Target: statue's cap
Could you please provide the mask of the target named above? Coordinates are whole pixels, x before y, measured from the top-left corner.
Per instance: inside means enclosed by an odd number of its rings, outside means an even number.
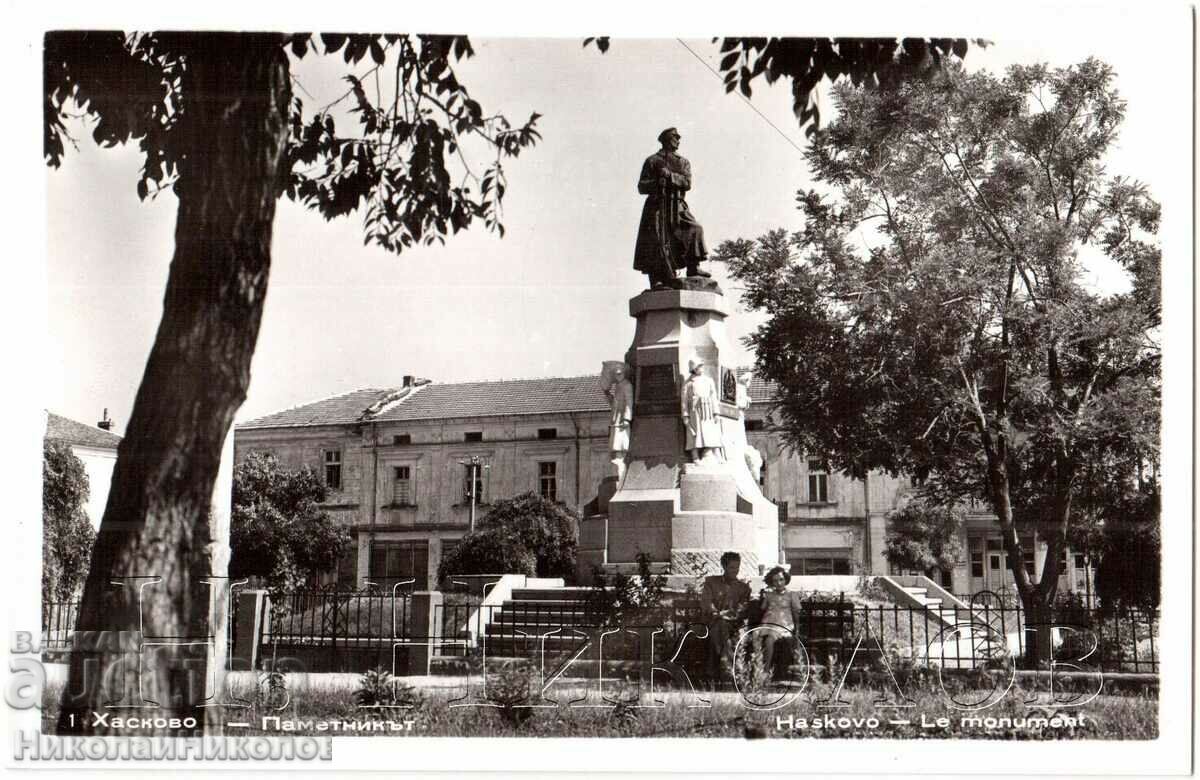
[[[668,135],[673,133],[678,134],[678,130],[674,127],[670,127],[665,129],[659,134],[657,139],[660,143],[664,142]]]

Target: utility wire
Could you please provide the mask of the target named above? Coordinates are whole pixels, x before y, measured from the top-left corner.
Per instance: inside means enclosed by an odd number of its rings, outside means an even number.
[[[794,142],[792,138],[785,133],[764,114],[758,108],[754,106],[752,102],[739,92],[736,92],[737,96],[750,108],[757,114],[794,148],[803,154],[803,149]],[[719,80],[724,84],[724,79],[710,64],[699,55],[681,39],[677,38],[678,43],[682,46],[690,53],[714,75]]]

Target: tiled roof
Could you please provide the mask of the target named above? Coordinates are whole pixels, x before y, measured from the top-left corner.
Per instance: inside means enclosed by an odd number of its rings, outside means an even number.
[[[420,387],[410,397],[386,410],[374,419],[382,421],[402,421],[467,417],[601,411],[608,409],[609,404],[601,388],[598,375],[575,377],[513,380],[446,384],[434,383]]]
[[[61,441],[70,444],[115,450],[123,437],[94,426],[78,422],[47,411],[47,423],[45,439],[55,441]]]
[[[368,408],[395,392],[396,388],[367,388],[324,399],[260,417],[237,425],[236,429],[263,428],[276,428],[325,425],[351,424],[359,420]]]
[[[411,393],[397,400],[389,400],[399,389],[373,388],[360,390],[264,416],[238,425],[237,429],[251,429],[350,424],[365,419],[388,422],[497,416],[606,411],[610,407],[599,383],[599,375],[441,384],[436,383],[418,384]],[[752,402],[761,406],[771,401],[771,386],[756,377],[750,387]],[[369,410],[376,404],[380,405],[373,415]]]

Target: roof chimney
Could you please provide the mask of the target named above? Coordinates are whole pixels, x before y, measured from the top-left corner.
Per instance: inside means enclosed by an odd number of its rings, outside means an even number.
[[[404,375],[402,381],[402,387],[409,388],[413,386],[414,382],[414,375]]]
[[[97,423],[98,427],[106,431],[111,431],[114,422],[109,417],[107,408],[104,408],[103,413],[103,419]]]

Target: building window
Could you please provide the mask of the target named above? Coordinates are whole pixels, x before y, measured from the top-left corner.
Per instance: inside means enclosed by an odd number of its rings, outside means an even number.
[[[394,468],[393,491],[393,504],[403,506],[412,506],[414,503],[412,499],[412,491],[411,470],[411,466],[398,466]]]
[[[787,550],[787,559],[793,575],[851,575],[851,549],[813,549]]]
[[[408,445],[412,443],[411,434],[398,434],[393,436],[393,445]]]
[[[1081,553],[1076,553],[1074,556],[1074,565],[1076,569],[1081,570],[1086,568],[1086,562],[1085,555]]]
[[[539,492],[542,497],[552,501],[557,501],[557,477],[556,472],[557,466],[556,462],[538,462],[539,482]]]
[[[469,503],[473,498],[478,503],[483,503],[485,498],[483,474],[484,466],[481,464],[474,466],[468,465],[464,466],[463,493],[464,502]],[[474,478],[472,481],[472,474]]]
[[[828,470],[827,465],[824,461],[817,459],[809,459],[807,463],[808,467],[808,503],[828,503]]]
[[[765,421],[761,419],[747,419],[745,422],[745,431],[761,431],[765,429]]]
[[[483,435],[482,431],[464,432],[464,441],[469,442],[481,442],[483,439]]]
[[[765,462],[760,469],[759,482],[760,489],[765,493],[768,473],[768,466]]]
[[[983,557],[983,553],[980,551],[972,551],[970,556],[971,576],[974,578],[981,578],[984,576]]]
[[[540,440],[550,440],[557,439],[557,428],[539,428],[537,432],[537,438]]]
[[[376,542],[371,546],[368,580],[389,592],[398,584],[401,590],[421,590],[428,587],[428,541],[398,541]]]
[[[325,485],[331,490],[340,490],[342,485],[342,459],[340,450],[325,450],[324,455]]]

